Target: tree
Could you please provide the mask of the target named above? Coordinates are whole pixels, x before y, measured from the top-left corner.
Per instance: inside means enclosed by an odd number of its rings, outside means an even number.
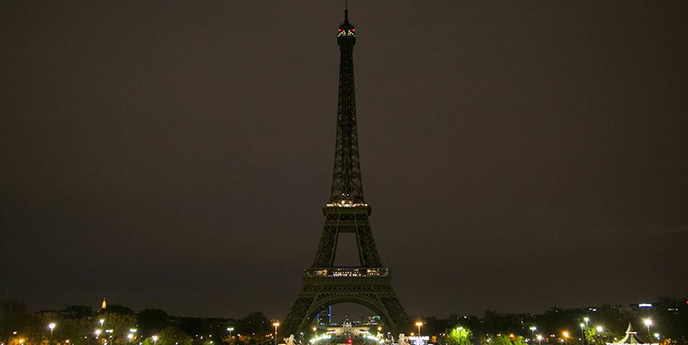
[[[13,334],[14,331],[22,331],[28,327],[29,315],[26,307],[26,303],[22,301],[11,299],[0,300],[0,339],[8,344],[10,338]]]
[[[508,335],[498,335],[493,337],[492,336],[490,344],[493,345],[512,345],[511,340]]]
[[[191,345],[192,341],[191,337],[177,328],[170,326],[163,329],[159,334],[159,338],[156,345]]]
[[[436,317],[430,316],[424,318],[423,334],[428,334],[432,335],[440,333],[451,327],[455,323],[445,319],[443,320],[437,319]]]
[[[63,342],[68,339],[72,345],[79,345],[86,344],[86,339],[84,339],[88,331],[91,327],[84,328],[84,324],[90,324],[87,319],[61,319],[59,323],[55,330],[54,335],[55,342]]]
[[[511,338],[512,344],[515,345],[528,345],[525,340],[524,337],[520,336],[516,336],[516,337]]]
[[[194,336],[203,333],[205,321],[201,318],[189,317],[180,317],[179,320],[179,326],[180,330],[191,336]]]
[[[272,324],[268,318],[261,312],[254,312],[239,321],[238,330],[240,332],[243,334],[254,334],[261,336],[272,332]]]
[[[112,335],[115,340],[120,339],[124,339],[129,332],[129,329],[136,327],[136,319],[133,315],[129,315],[116,313],[108,313],[100,317],[105,320],[104,327],[109,330],[113,331]]]
[[[148,336],[159,333],[162,330],[169,325],[169,315],[165,311],[157,309],[146,309],[138,313],[138,320],[139,330],[143,336]]]
[[[125,306],[114,304],[109,304],[106,309],[103,310],[102,313],[114,313],[126,315],[134,315],[134,311],[130,308]]]
[[[472,332],[470,329],[458,326],[451,329],[445,330],[446,336],[446,341],[447,345],[472,345]]]
[[[585,329],[586,340],[586,344],[594,344],[603,345],[612,340],[613,340],[615,334],[605,329],[601,332],[600,332],[593,328]]]

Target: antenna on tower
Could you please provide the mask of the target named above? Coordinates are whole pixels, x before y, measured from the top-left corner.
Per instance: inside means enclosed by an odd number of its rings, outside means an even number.
[[[345,0],[345,22],[349,23],[348,22],[348,0]]]

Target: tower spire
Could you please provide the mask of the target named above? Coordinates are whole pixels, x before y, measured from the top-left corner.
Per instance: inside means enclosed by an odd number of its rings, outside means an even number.
[[[345,23],[348,23],[348,0],[345,0]]]
[[[329,205],[351,206],[358,205],[365,205],[363,193],[357,135],[353,61],[353,50],[356,40],[355,28],[348,20],[348,9],[345,9],[345,15],[344,22],[339,26],[337,40],[340,50],[340,62],[339,83],[335,153],[332,185]]]

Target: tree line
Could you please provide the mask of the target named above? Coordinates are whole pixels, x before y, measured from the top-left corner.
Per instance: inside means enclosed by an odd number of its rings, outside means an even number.
[[[94,313],[91,308],[79,306],[67,307],[60,311],[51,311],[29,312],[24,302],[10,299],[0,300],[0,342],[9,345],[195,345],[248,345],[269,344],[272,340],[272,322],[261,312],[254,312],[241,319],[219,318],[175,317],[160,309],[146,309],[136,313],[128,307],[117,305],[111,305]],[[52,323],[56,324],[52,333],[48,326]],[[54,343],[49,344],[51,337]]]
[[[688,344],[688,299],[682,298],[660,297],[649,307],[641,307],[637,305],[628,305],[624,306],[612,305],[596,307],[566,309],[557,307],[553,307],[540,314],[526,314],[500,313],[488,310],[481,316],[451,314],[448,318],[418,317],[424,321],[424,334],[438,335],[435,343],[451,345],[520,345],[528,343],[532,345],[603,345],[622,339],[630,322],[640,339],[648,343],[675,344]],[[459,336],[458,330],[467,330],[470,336]]]
[[[137,313],[125,306],[111,305],[94,313],[90,307],[67,307],[60,311],[29,312],[24,302],[8,299],[0,300],[0,342],[7,345],[257,345],[270,345],[274,342],[272,322],[261,312],[253,312],[241,319],[215,318],[175,317],[160,309],[146,309]],[[431,316],[414,318],[423,321],[422,334],[431,336],[431,342],[440,345],[536,345],[603,345],[622,338],[630,322],[644,342],[666,345],[677,344],[688,344],[688,304],[686,299],[662,297],[649,308],[641,308],[637,306],[608,306],[566,309],[553,307],[540,314],[518,314],[487,311],[481,316],[452,314],[447,318],[439,318]],[[52,333],[53,343],[49,343],[51,338],[50,323],[57,324]],[[650,319],[650,326],[644,323]]]

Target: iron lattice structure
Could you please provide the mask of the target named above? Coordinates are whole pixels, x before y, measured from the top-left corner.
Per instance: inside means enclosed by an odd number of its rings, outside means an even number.
[[[348,11],[345,11],[345,20],[339,27],[337,41],[340,48],[340,62],[339,89],[335,154],[332,185],[329,203],[323,209],[325,224],[313,265],[304,271],[303,287],[295,303],[283,323],[282,334],[289,335],[310,334],[310,326],[319,310],[330,305],[347,302],[359,304],[368,307],[382,318],[386,329],[395,332],[405,332],[410,325],[409,319],[392,287],[389,269],[382,265],[375,245],[369,220],[371,209],[365,202],[363,194],[357,134],[353,62],[353,49],[356,40],[355,27],[348,22]],[[357,241],[360,265],[356,267],[335,267],[335,258],[339,233],[355,233]]]

